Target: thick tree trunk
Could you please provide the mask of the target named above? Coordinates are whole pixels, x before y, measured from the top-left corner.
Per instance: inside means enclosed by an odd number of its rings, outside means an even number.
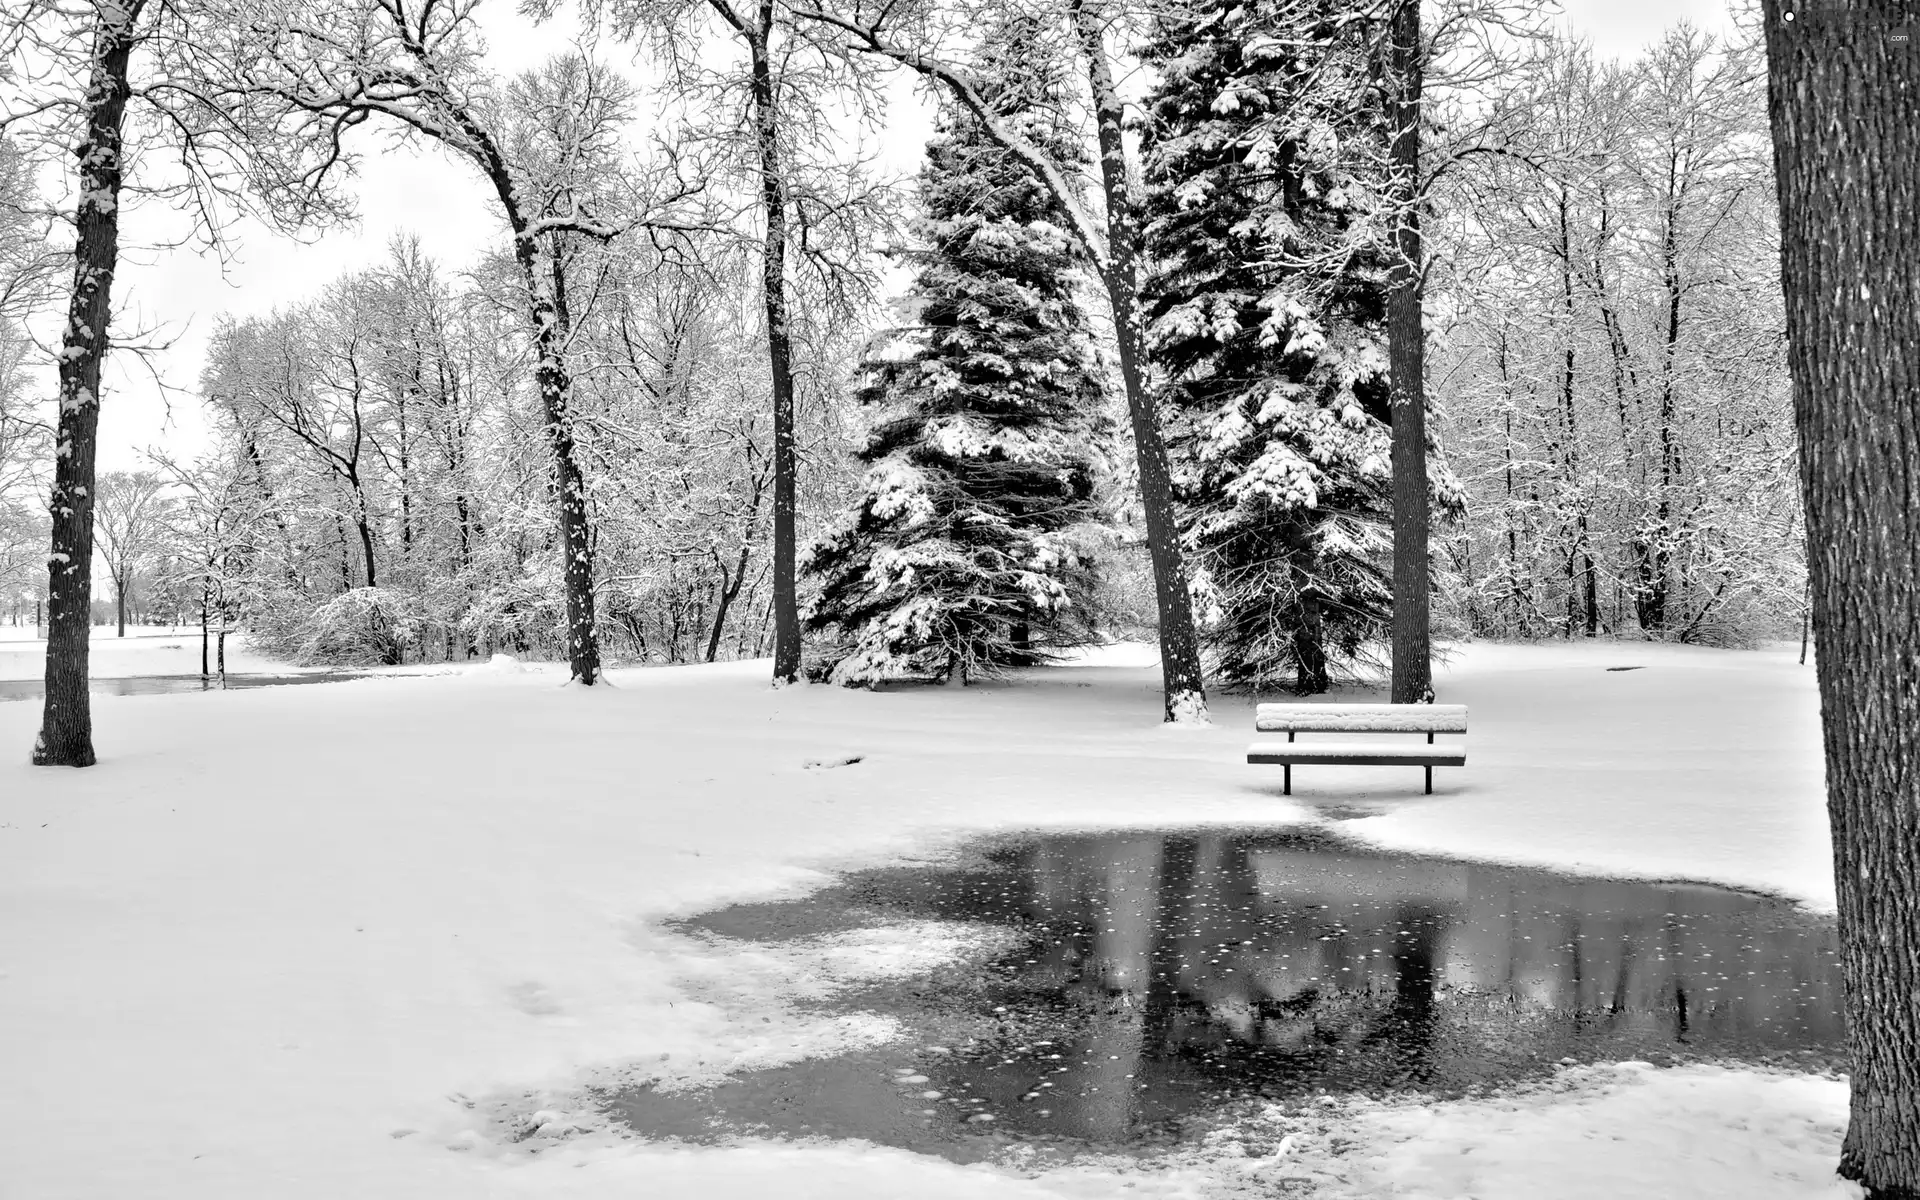
[[[117,630],[116,636],[124,639],[127,620],[127,600],[126,583],[122,581],[116,581],[115,591]]]
[[[777,686],[798,681],[801,665],[801,640],[796,587],[796,470],[794,393],[785,274],[787,242],[787,188],[780,154],[777,97],[769,46],[774,17],[773,6],[764,0],[759,6],[757,30],[748,34],[755,139],[759,159],[764,222],[762,281],[773,396],[773,536],[772,559],[774,635],[773,681]]]
[[[1185,568],[1173,512],[1169,463],[1158,419],[1144,373],[1145,347],[1142,306],[1139,301],[1139,229],[1125,149],[1124,108],[1112,76],[1103,35],[1108,19],[1097,0],[1073,0],[1072,17],[1086,62],[1093,96],[1107,218],[1108,260],[1102,276],[1114,318],[1119,361],[1135,446],[1139,489],[1155,580],[1165,719],[1172,722],[1206,723],[1207,710],[1202,663]]]
[[[1782,272],[1807,522],[1812,596],[1851,1061],[1851,1116],[1839,1169],[1877,1200],[1911,1200],[1920,1194],[1920,878],[1920,500],[1913,467],[1920,459],[1920,198],[1920,48],[1888,39],[1891,28],[1914,20],[1912,4],[1839,0],[1823,6],[1766,0],[1770,101],[1781,218]]]
[[[594,605],[594,551],[581,468],[573,435],[570,409],[572,381],[563,356],[567,326],[551,278],[543,278],[538,247],[514,205],[510,187],[500,195],[515,228],[515,251],[527,286],[536,357],[535,377],[542,400],[545,432],[555,466],[555,488],[560,521],[569,664],[573,681],[589,686],[598,682],[601,670]]]
[[[1429,595],[1429,496],[1425,418],[1422,239],[1418,209],[1424,52],[1418,0],[1401,0],[1390,19],[1387,74],[1394,200],[1400,210],[1395,259],[1389,282],[1388,321],[1392,399],[1393,552],[1392,701],[1400,704],[1432,701]]]
[[[51,534],[48,593],[48,641],[45,658],[43,723],[31,757],[35,764],[85,767],[95,764],[88,686],[91,609],[96,440],[102,367],[109,347],[112,280],[117,263],[119,200],[123,168],[123,122],[129,94],[128,67],[143,0],[133,0],[123,8],[102,7],[94,35],[93,62],[85,98],[87,125],[77,149],[79,202],[76,214],[75,270],[58,369],[59,392],[53,482],[50,498]]]

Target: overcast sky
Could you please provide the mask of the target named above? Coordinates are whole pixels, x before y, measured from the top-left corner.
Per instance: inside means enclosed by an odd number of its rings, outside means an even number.
[[[174,340],[170,349],[151,356],[172,392],[157,387],[150,373],[125,355],[110,366],[100,426],[102,469],[125,469],[142,465],[142,452],[153,448],[188,457],[203,446],[204,430],[195,389],[207,331],[219,313],[250,314],[301,301],[347,271],[375,264],[394,233],[418,234],[427,252],[455,271],[469,265],[500,229],[481,182],[474,172],[427,148],[381,146],[364,160],[358,189],[361,219],[357,227],[331,231],[304,245],[254,227],[243,231],[235,261],[223,274],[215,259],[183,250],[135,254],[126,260],[115,281],[125,328],[158,326]],[[1729,26],[1724,0],[1565,0],[1565,25],[1591,41],[1601,57],[1630,57],[1681,19],[1715,30]],[[503,0],[484,9],[496,68],[504,74],[526,69],[565,46],[565,32],[529,28]],[[910,103],[895,105],[897,128],[886,142],[900,151],[897,169],[911,170],[928,129],[928,115]],[[124,227],[129,242],[159,243],[177,225],[172,213],[159,209],[128,211]]]

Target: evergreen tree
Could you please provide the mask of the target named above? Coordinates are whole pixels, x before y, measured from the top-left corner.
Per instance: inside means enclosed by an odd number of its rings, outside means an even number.
[[[856,455],[869,466],[856,507],[811,547],[806,565],[820,587],[808,617],[809,631],[826,633],[834,681],[854,686],[899,676],[957,677],[1043,661],[1050,650],[1083,642],[1090,636],[1092,565],[1075,529],[1095,519],[1095,462],[1088,440],[1104,409],[1097,362],[1074,293],[1085,265],[1054,199],[1031,170],[995,144],[970,114],[948,106],[920,179],[919,270],[906,302],[917,323],[886,338],[862,365],[858,399],[869,412],[869,432]],[[990,104],[1034,142],[1070,165],[1079,152],[1055,115],[1057,80],[1016,21],[996,32]]]
[[[1378,128],[1359,50],[1316,5],[1289,5],[1283,17],[1269,0],[1200,0],[1157,24],[1142,55],[1159,73],[1143,138],[1148,202],[1145,246],[1153,267],[1146,286],[1150,350],[1159,369],[1183,537],[1193,565],[1195,599],[1213,666],[1227,682],[1264,687],[1287,677],[1303,695],[1327,690],[1335,662],[1352,658],[1384,633],[1391,608],[1389,580],[1383,570],[1389,497],[1388,358],[1384,348],[1385,260],[1369,230],[1377,193],[1353,148],[1378,146]]]

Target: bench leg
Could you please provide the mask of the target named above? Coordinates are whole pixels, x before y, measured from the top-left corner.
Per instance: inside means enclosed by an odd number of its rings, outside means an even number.
[[[1284,795],[1291,796],[1291,764],[1283,764],[1284,780]]]
[[[1425,774],[1425,794],[1432,795],[1432,767],[1429,765],[1424,768]]]

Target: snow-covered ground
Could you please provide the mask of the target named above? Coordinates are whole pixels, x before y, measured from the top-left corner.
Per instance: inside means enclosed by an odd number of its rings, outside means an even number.
[[[169,628],[131,625],[125,637],[117,637],[113,626],[94,627],[90,641],[90,675],[97,678],[123,678],[136,676],[197,674],[200,668],[200,636],[198,627]],[[43,679],[45,639],[33,626],[0,625],[0,681]],[[299,669],[249,652],[242,637],[232,636],[227,644],[227,667],[230,672],[291,672]]]
[[[1297,768],[1293,800],[1279,796],[1279,771],[1244,764],[1251,701],[1216,697],[1214,729],[1158,726],[1158,669],[1135,647],[1003,685],[874,693],[765,687],[765,663],[615,672],[616,689],[567,689],[553,668],[477,667],[458,676],[94,702],[101,766],[71,773],[24,766],[39,705],[0,705],[0,867],[0,1196],[28,1198],[651,1197],[1006,1197],[1271,1194],[1292,1176],[1331,1196],[1850,1196],[1831,1175],[1846,1104],[1841,1080],[1718,1069],[1577,1068],[1524,1096],[1434,1105],[1335,1103],[1309,1121],[1297,1116],[1154,1163],[1093,1161],[1048,1171],[969,1166],[853,1143],[653,1144],[595,1129],[575,1100],[580,1086],[630,1072],[688,1080],[888,1038],[885,1019],[823,1016],[794,1003],[866,974],[915,971],[960,949],[952,936],[913,928],[776,948],[728,950],[661,931],[659,917],[818,886],[833,867],[933,852],[962,831],[1016,827],[1315,822],[1338,810],[1342,832],[1398,846],[1615,873],[1729,882],[1832,907],[1813,676],[1788,655],[1612,644],[1548,648],[1466,647],[1440,677],[1441,700],[1471,705],[1468,766],[1438,773],[1432,798],[1412,768]]]

